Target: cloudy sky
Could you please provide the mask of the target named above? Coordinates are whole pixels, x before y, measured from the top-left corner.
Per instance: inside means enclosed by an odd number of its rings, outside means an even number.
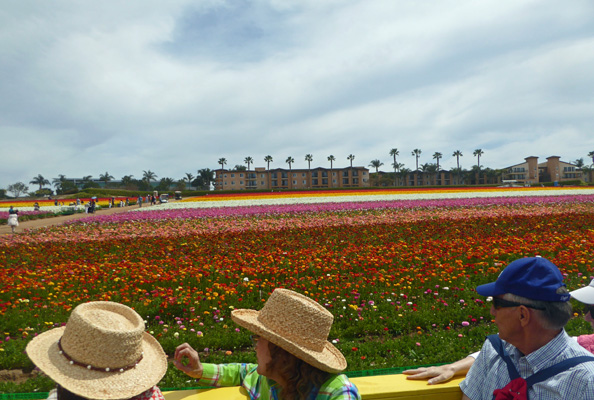
[[[398,161],[414,169],[413,149],[421,149],[420,163],[432,162],[435,151],[443,154],[440,164],[447,169],[455,167],[454,150],[462,150],[461,166],[469,169],[477,163],[472,151],[482,149],[481,165],[497,169],[522,162],[525,157],[559,155],[565,162],[584,157],[594,149],[594,6],[593,0],[187,0],[67,1],[26,0],[5,2],[0,13],[0,136],[1,140],[0,189],[19,181],[27,183],[39,173],[50,180],[61,174],[74,178],[108,172],[117,179],[129,174],[139,179],[147,169],[162,177],[179,179],[202,168],[216,169],[218,158],[225,157],[229,168],[242,163],[246,155],[254,158],[257,166],[265,166],[264,156],[273,156],[271,167],[286,167],[287,156],[296,159],[293,168],[306,168],[305,154],[313,154],[313,166],[329,166],[328,155],[335,155],[334,167],[348,167],[347,155],[355,154],[354,165],[367,166],[375,158],[385,163],[381,170],[391,170],[390,148],[399,149]]]

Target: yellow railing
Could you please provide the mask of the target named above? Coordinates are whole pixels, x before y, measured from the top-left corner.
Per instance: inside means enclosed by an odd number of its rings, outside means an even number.
[[[416,381],[406,380],[405,375],[399,374],[395,375],[388,375],[361,377],[349,378],[358,388],[363,400],[411,400],[415,399],[430,400],[460,400],[462,395],[458,386],[464,377],[454,379],[444,384],[434,385],[428,385],[426,381]],[[246,400],[247,392],[239,387],[226,387],[224,388],[191,390],[173,391],[164,393],[166,400],[218,400],[222,399],[235,400]]]

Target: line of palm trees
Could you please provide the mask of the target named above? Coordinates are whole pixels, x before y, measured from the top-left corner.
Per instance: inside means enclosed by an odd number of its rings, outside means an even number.
[[[414,149],[411,154],[415,157],[416,165],[415,171],[416,176],[419,172],[426,173],[439,173],[440,169],[439,160],[443,158],[443,154],[439,152],[434,153],[432,158],[436,160],[436,164],[423,163],[419,169],[419,159],[422,153],[422,149]],[[400,151],[396,148],[392,148],[388,153],[393,159],[392,165],[394,169],[394,186],[397,186],[397,178],[399,174],[402,177],[406,176],[413,171],[404,167],[404,164],[397,162],[396,157],[400,155]],[[452,155],[457,161],[457,168],[455,169],[459,177],[463,172],[460,166],[460,158],[464,154],[459,150],[455,150]],[[477,165],[472,169],[480,174],[480,158],[485,152],[481,149],[477,149],[473,151],[473,156],[477,157]],[[377,181],[379,178],[379,168],[385,164],[378,159],[375,159],[370,162],[369,167],[375,168]],[[247,164],[247,171],[249,171],[251,165],[255,163],[253,157],[249,156],[244,158],[244,163]],[[267,170],[270,170],[270,163],[274,161],[272,155],[268,155],[263,158],[267,165]],[[308,164],[308,170],[311,170],[311,163],[314,157],[310,154],[306,154],[304,159]],[[219,158],[218,163],[224,171],[227,164],[227,158]],[[289,166],[289,170],[292,170],[292,165],[296,160],[290,155],[285,161]],[[332,171],[334,162],[336,159],[334,155],[330,155],[326,158],[330,163],[330,170]],[[346,159],[350,162],[351,169],[356,155],[349,154]],[[233,170],[246,170],[246,167],[242,165],[236,165]],[[417,176],[414,180],[417,181]]]

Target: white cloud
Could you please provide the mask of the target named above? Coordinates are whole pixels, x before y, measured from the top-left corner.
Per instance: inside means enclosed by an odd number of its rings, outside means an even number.
[[[530,154],[544,158],[555,153],[570,162],[594,150],[593,119],[594,26],[594,3],[584,0],[561,4],[556,1],[338,1],[254,1],[239,3],[223,0],[201,1],[133,1],[123,3],[111,1],[89,4],[67,1],[58,3],[22,2],[6,4],[0,18],[0,74],[0,137],[15,150],[5,151],[0,176],[0,187],[41,174],[47,177],[97,175],[106,171],[118,178],[129,173],[138,178],[149,168],[162,177],[181,178],[184,173],[207,167],[215,169],[218,158],[225,156],[232,167],[251,155],[261,167],[265,155],[274,155],[273,167],[285,167],[286,156],[295,157],[294,169],[308,166],[303,155],[313,153],[315,165],[327,165],[326,156],[335,154],[337,166],[348,166],[347,154],[356,154],[355,165],[366,165],[378,157],[391,170],[390,148],[400,148],[399,162],[414,168],[413,148],[422,148],[421,163],[431,162],[434,151],[445,155],[440,164],[447,168],[455,166],[454,150],[463,150],[462,166],[469,168],[477,162],[471,151],[482,147],[481,165],[497,168],[517,163]]]

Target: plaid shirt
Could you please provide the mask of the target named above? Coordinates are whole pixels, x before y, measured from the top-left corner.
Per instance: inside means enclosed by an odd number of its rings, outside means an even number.
[[[585,362],[558,374],[544,381],[537,383],[528,390],[528,398],[541,400],[566,399],[576,400],[583,399],[594,399],[594,362]],[[469,371],[464,381],[460,383],[461,390],[472,400],[492,400],[494,389],[499,389],[505,386],[510,380],[506,364],[499,356],[488,340],[486,340],[477,359]],[[504,342],[505,348],[522,378],[526,378],[539,371],[566,359],[586,355],[591,356],[592,354],[584,349],[563,331],[543,347],[525,356],[511,344]]]
[[[223,386],[241,386],[247,390],[251,400],[278,400],[277,386],[265,377],[260,375],[256,371],[258,365],[241,363],[242,364],[202,364],[204,368],[202,376],[198,381],[199,385],[220,387]],[[321,386],[317,392],[311,393],[308,399],[314,400],[360,400],[361,398],[355,385],[343,374],[334,374]]]

